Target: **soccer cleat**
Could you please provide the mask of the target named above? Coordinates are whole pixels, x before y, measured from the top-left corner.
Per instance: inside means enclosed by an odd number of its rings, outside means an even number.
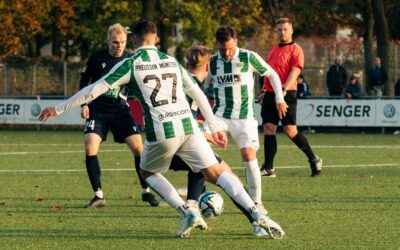
[[[270,228],[273,235],[275,236],[274,239],[281,239],[285,234],[285,233],[279,224],[274,221],[270,218],[268,218],[268,224]]]
[[[274,168],[270,169],[267,169],[264,164],[263,166],[260,171],[261,171],[261,175],[266,177],[275,178],[276,176]]]
[[[184,238],[188,238],[193,228],[198,228],[202,230],[206,230],[207,229],[207,225],[206,223],[201,216],[199,212],[192,208],[189,208],[186,213],[181,219],[181,222],[180,227],[177,233],[176,234],[177,237]]]
[[[147,202],[153,207],[157,207],[159,205],[159,201],[156,200],[154,195],[148,192],[149,193],[143,193],[142,196],[142,201]]]
[[[103,198],[99,198],[98,196],[94,196],[94,198],[88,203],[90,204],[85,205],[85,208],[98,208],[105,207],[106,203],[106,200]]]
[[[254,226],[253,224],[253,230],[252,234],[258,237],[264,237],[269,236],[267,232],[261,227],[259,225],[255,224]]]
[[[312,172],[311,177],[316,177],[320,175],[322,171],[322,166],[323,162],[322,159],[317,156],[316,155],[315,159],[311,160],[310,163],[310,167]]]

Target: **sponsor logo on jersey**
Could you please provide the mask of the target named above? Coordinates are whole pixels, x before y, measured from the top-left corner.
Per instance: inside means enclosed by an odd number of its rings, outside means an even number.
[[[81,73],[85,73],[87,68],[87,64],[85,64],[82,69],[81,72]]]
[[[103,70],[106,66],[106,63],[104,61],[102,64]]]
[[[167,118],[170,117],[178,116],[183,115],[190,113],[191,113],[191,110],[189,109],[184,109],[182,110],[174,111],[170,112],[166,112],[163,114],[159,114],[158,117],[159,121],[162,121]]]
[[[228,74],[230,75],[217,76],[217,80],[218,84],[231,84],[240,83],[241,81],[240,75],[232,74]]]

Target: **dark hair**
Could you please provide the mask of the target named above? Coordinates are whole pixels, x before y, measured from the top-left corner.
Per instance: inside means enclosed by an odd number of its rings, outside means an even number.
[[[195,45],[195,46],[190,47],[187,52],[185,57],[187,61],[190,68],[195,68],[200,61],[200,58],[208,56],[208,61],[212,54],[212,50],[210,48],[203,46],[199,45]]]
[[[288,23],[292,25],[292,23],[290,19],[286,17],[281,17],[283,18],[280,18],[275,21],[275,25],[286,23]]]
[[[216,37],[217,42],[226,42],[230,40],[231,39],[235,39],[237,38],[237,34],[235,29],[231,27],[227,26],[222,26],[217,30],[215,35]]]
[[[155,24],[153,22],[145,20],[142,20],[134,25],[132,31],[133,29],[133,35],[137,38],[143,39],[145,35],[150,34],[157,34],[157,28]]]
[[[352,80],[357,80],[357,77],[355,75],[351,75],[349,80],[351,81]]]
[[[301,74],[300,75],[299,73],[298,78],[300,78],[304,80],[304,76]]]

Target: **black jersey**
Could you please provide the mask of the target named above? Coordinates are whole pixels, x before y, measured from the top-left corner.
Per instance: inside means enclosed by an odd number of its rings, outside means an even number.
[[[188,101],[191,108],[192,113],[195,119],[197,119],[199,117],[200,113],[200,111],[198,106],[188,95],[187,97]],[[195,80],[197,84],[204,93],[204,87],[202,82],[194,75],[192,75],[193,79]]]
[[[80,89],[81,89],[92,83],[93,83],[108,73],[116,64],[120,62],[126,58],[128,58],[132,55],[125,51],[121,57],[116,58],[111,56],[108,49],[103,49],[92,54],[83,68],[81,72],[80,83]],[[116,111],[130,108],[127,102],[128,88],[125,86],[108,91],[91,102],[88,106],[98,110],[111,111]]]

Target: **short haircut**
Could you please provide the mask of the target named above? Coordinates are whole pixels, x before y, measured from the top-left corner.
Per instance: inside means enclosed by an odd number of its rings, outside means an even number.
[[[189,67],[193,69],[194,68],[199,64],[202,63],[208,63],[212,54],[212,50],[209,48],[205,46],[197,45],[191,47],[187,50],[186,55],[185,57]]]
[[[109,41],[111,37],[113,32],[115,32],[117,34],[123,34],[128,35],[128,30],[119,23],[116,23],[108,27],[107,41]]]
[[[157,34],[157,28],[155,24],[153,22],[145,20],[142,20],[134,25],[133,28],[133,34],[136,39],[139,39],[144,40],[145,36],[149,34]]]
[[[278,19],[275,21],[275,24],[276,26],[280,24],[289,23],[291,25],[292,25],[292,21],[289,19],[291,18],[283,17]]]
[[[217,30],[215,35],[216,37],[217,42],[226,42],[230,40],[231,39],[237,39],[237,34],[235,29],[231,27],[227,26],[222,26]]]

